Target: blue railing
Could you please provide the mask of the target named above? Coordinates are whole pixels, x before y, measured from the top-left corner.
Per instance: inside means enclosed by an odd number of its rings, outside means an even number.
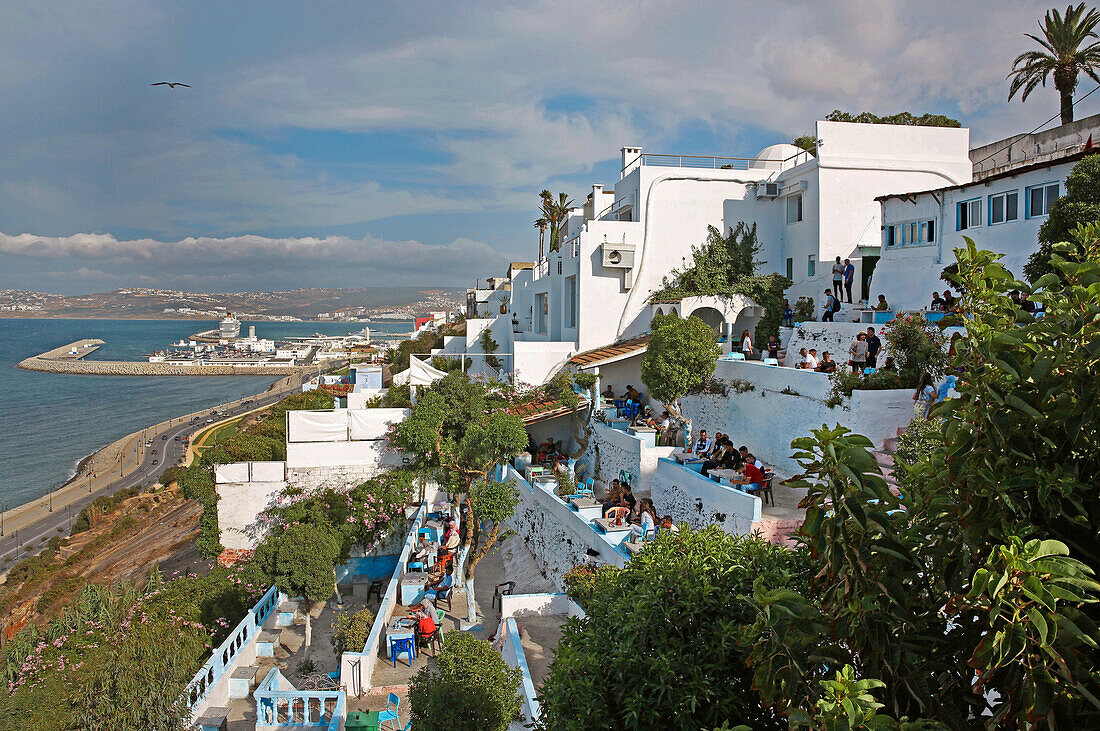
[[[185,691],[185,696],[193,712],[207,697],[218,682],[232,667],[244,647],[254,640],[264,622],[278,604],[279,593],[275,586],[271,586],[267,591],[238,624],[223,643],[213,651],[210,658],[195,675]]]
[[[285,679],[277,668],[273,668],[253,693],[257,708],[256,729],[293,727],[324,729],[328,731],[337,731],[346,716],[346,694],[342,691],[298,691]]]

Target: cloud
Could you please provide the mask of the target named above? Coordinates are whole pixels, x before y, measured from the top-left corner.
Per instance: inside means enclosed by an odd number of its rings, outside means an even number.
[[[203,291],[246,288],[259,289],[317,286],[375,286],[410,285],[459,286],[484,275],[486,265],[492,271],[503,271],[508,259],[479,241],[457,239],[447,245],[431,245],[416,241],[390,241],[372,237],[272,238],[252,235],[224,238],[192,237],[170,242],[151,239],[119,240],[108,234],[84,234],[61,237],[0,234],[0,255],[6,257],[7,271],[0,275],[0,287],[16,287],[5,281],[33,271],[46,278],[79,283],[77,289],[128,282],[157,286],[186,286]]]

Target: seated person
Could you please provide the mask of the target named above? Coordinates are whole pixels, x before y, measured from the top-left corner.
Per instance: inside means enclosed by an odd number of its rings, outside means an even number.
[[[1035,303],[1031,301],[1026,293],[1021,293],[1019,301],[1019,308],[1026,312],[1033,313],[1037,310]]]
[[[819,363],[818,361],[816,349],[810,349],[806,357],[805,364],[805,368],[809,370],[816,370]]]
[[[643,498],[640,503],[638,520],[631,528],[631,533],[639,536],[643,536],[648,532],[655,534],[657,526],[655,508],[652,502],[649,498]]]
[[[699,436],[691,449],[685,449],[685,454],[692,453],[697,457],[698,457],[708,452],[712,448],[712,444],[710,440],[707,436],[707,431],[704,429],[699,431]]]
[[[407,616],[417,620],[417,622],[414,632],[415,639],[418,646],[427,646],[428,640],[437,632],[436,616],[434,608],[426,598],[418,605],[410,610]]]
[[[449,554],[453,553],[458,547],[460,539],[455,523],[452,518],[449,521],[441,542],[438,557],[442,557]]]
[[[822,359],[815,370],[823,373],[833,373],[836,369],[836,363],[832,360],[828,351],[822,353]]]
[[[606,518],[611,509],[617,507],[626,507],[632,515],[637,505],[637,500],[632,494],[630,486],[621,482],[617,500],[609,504],[605,503],[604,517]]]
[[[946,312],[954,312],[957,305],[956,299],[948,289],[943,292],[943,310]]]
[[[725,438],[722,443],[722,447],[720,453],[704,463],[701,470],[702,476],[708,476],[711,469],[734,469],[740,460],[738,453],[729,439]]]
[[[744,490],[759,490],[765,481],[764,475],[756,465],[746,460],[740,467],[739,471],[749,483],[743,486]]]
[[[743,461],[752,464],[763,473],[765,469],[764,463],[758,459],[752,454],[748,452],[747,447],[742,454]]]
[[[424,535],[422,535],[415,547],[413,554],[413,559],[421,562],[425,562],[434,549],[434,543]]]
[[[944,307],[944,300],[940,296],[939,292],[933,291],[929,309],[932,311],[943,311]]]
[[[795,363],[794,367],[797,369],[805,369],[807,360],[808,352],[806,348],[801,348],[799,351],[799,360]]]
[[[607,499],[603,502],[602,516],[606,517],[609,510],[613,507],[618,506],[621,495],[621,487],[619,479],[613,479],[609,487],[607,494]]]
[[[546,441],[538,446],[537,457],[537,461],[541,463],[544,462],[552,456],[555,451],[553,438],[548,437]]]
[[[447,566],[446,573],[436,579],[428,581],[425,586],[425,599],[434,601],[441,596],[446,599],[450,591],[454,586],[454,565],[452,563]]]
[[[604,391],[602,395],[607,401],[614,401],[615,397],[613,387],[609,384]]]
[[[640,392],[631,385],[627,385],[625,395],[624,393],[624,398],[628,400],[640,403],[641,397]]]
[[[874,309],[877,311],[888,311],[891,309],[889,304],[886,299],[884,294],[880,294],[878,297],[878,301]]]
[[[660,531],[678,532],[678,528],[673,521],[671,515],[665,515],[661,520],[660,526]]]
[[[767,347],[768,358],[779,360],[778,359],[779,351],[781,347],[780,341],[776,335],[769,336]]]

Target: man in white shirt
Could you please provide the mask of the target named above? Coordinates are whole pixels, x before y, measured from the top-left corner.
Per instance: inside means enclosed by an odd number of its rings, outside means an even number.
[[[818,366],[817,352],[816,349],[810,349],[807,354],[803,367],[809,370],[815,370]]]

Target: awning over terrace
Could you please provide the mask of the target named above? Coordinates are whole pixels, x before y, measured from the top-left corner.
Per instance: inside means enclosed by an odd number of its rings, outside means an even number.
[[[580,370],[584,370],[594,368],[645,353],[647,349],[648,339],[648,334],[639,337],[602,347],[580,353],[570,358],[569,363]]]

